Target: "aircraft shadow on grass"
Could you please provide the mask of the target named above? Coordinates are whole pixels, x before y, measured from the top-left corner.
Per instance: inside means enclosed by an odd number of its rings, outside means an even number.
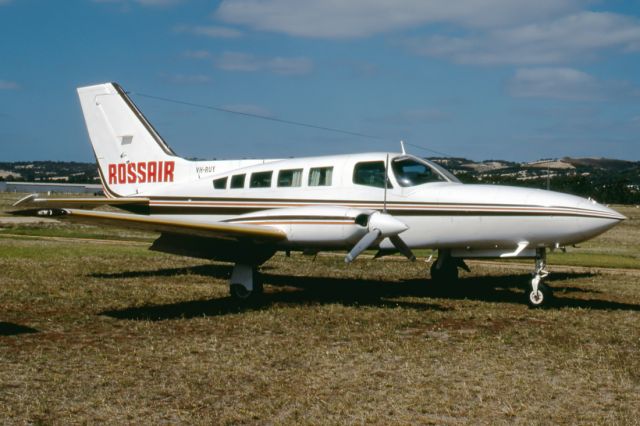
[[[22,334],[36,333],[39,331],[31,327],[23,326],[18,324],[7,322],[0,322],[0,336],[12,336]]]
[[[264,295],[255,302],[240,304],[229,297],[217,299],[179,302],[170,304],[127,308],[102,312],[101,314],[120,319],[161,320],[224,315],[266,309],[277,304],[339,304],[358,307],[362,306],[446,311],[453,309],[438,303],[426,303],[417,301],[393,300],[397,298],[410,297],[456,300],[471,300],[484,302],[521,304],[524,297],[524,289],[530,278],[530,274],[515,274],[496,276],[464,277],[455,284],[447,286],[436,285],[428,279],[420,278],[401,281],[392,281],[379,279],[367,280],[360,279],[310,276],[293,276],[269,273],[269,268],[262,268],[263,283],[273,289],[267,288]],[[602,292],[562,284],[563,281],[594,276],[590,273],[560,273],[552,274],[548,281],[556,296],[552,308],[578,308],[604,310],[619,310],[640,311],[640,305],[591,298],[587,299],[571,297],[573,293],[598,294]],[[91,275],[99,278],[116,279],[142,277],[198,275],[225,279],[230,276],[232,268],[226,265],[201,265],[187,268],[170,268],[148,271],[129,271],[116,273]]]

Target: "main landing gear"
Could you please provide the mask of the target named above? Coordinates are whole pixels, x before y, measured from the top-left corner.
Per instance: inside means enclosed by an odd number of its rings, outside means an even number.
[[[546,270],[546,248],[536,248],[535,269],[532,275],[532,278],[525,293],[528,305],[533,308],[538,308],[548,304],[553,297],[552,290],[542,282],[550,273]]]
[[[438,259],[432,264],[430,269],[431,279],[434,283],[440,284],[444,284],[456,282],[459,276],[459,267],[469,272],[470,270],[462,258],[453,258],[449,250],[438,250]]]
[[[233,270],[229,283],[230,293],[232,299],[241,302],[253,301],[263,294],[263,288],[259,273],[256,265],[242,264],[235,264]]]

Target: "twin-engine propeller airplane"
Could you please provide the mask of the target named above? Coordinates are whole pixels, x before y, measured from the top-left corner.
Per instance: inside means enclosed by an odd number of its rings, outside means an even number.
[[[230,294],[239,300],[253,297],[262,291],[257,267],[279,251],[349,250],[345,262],[352,262],[366,249],[377,249],[379,254],[398,252],[413,260],[413,249],[437,249],[438,257],[431,267],[431,280],[445,282],[456,280],[466,258],[534,258],[535,268],[526,295],[530,307],[543,306],[551,296],[551,291],[542,281],[546,275],[546,250],[578,243],[598,235],[625,219],[621,214],[594,201],[555,192],[502,186],[462,184],[456,177],[435,163],[404,153],[371,153],[301,158],[221,161],[189,161],[176,156],[118,84],[108,83],[77,89],[106,198],[41,198],[33,194],[15,203],[17,214],[43,215],[86,223],[156,231],[161,234],[149,249],[175,254],[233,262],[234,266],[230,281]],[[115,206],[129,213],[97,211],[93,208],[104,205]]]

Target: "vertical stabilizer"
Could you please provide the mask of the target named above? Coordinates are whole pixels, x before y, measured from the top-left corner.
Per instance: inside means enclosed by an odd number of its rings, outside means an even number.
[[[98,164],[100,175],[107,195],[115,197],[149,193],[158,191],[168,184],[185,180],[187,176],[187,161],[177,156],[164,141],[118,84],[106,83],[97,85],[78,88],[78,93],[89,135]]]

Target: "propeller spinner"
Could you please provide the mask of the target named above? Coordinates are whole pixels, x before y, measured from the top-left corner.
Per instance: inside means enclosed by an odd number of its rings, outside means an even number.
[[[367,228],[370,231],[358,241],[345,258],[345,262],[349,263],[356,259],[361,253],[371,247],[376,241],[388,237],[397,250],[411,260],[415,260],[415,256],[407,245],[398,235],[407,230],[408,226],[399,220],[386,213],[379,212],[375,212],[368,216]]]

